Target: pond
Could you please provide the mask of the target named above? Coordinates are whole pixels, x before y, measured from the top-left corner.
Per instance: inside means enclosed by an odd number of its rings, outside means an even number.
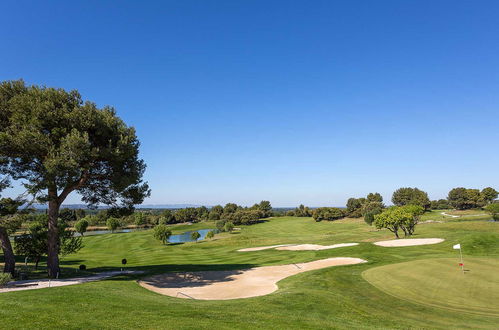
[[[189,231],[181,234],[175,235],[171,235],[168,241],[170,243],[179,243],[192,242],[196,241],[191,238],[191,234],[196,231],[194,231]],[[198,241],[201,240],[205,239],[209,231],[215,231],[213,232],[218,233],[217,229],[200,229],[202,230],[197,230],[197,232],[201,235]]]
[[[108,230],[97,230],[93,231],[86,231],[84,234],[84,236],[90,236],[97,235],[108,234],[112,233],[112,231]],[[113,232],[115,233],[127,233],[137,231],[146,230],[150,228],[136,228],[134,229],[118,229]],[[75,232],[74,235],[75,236],[81,236],[80,234]]]

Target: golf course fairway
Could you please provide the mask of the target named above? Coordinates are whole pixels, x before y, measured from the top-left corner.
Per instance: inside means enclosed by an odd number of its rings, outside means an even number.
[[[407,300],[428,306],[450,309],[457,311],[495,316],[499,316],[499,311],[496,306],[499,299],[499,260],[495,258],[466,258],[464,264],[464,275],[458,264],[458,258],[434,258],[387,265],[366,270],[362,275],[369,282],[381,290],[400,299]]]

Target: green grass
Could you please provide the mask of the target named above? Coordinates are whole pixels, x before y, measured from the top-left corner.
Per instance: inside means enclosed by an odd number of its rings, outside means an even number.
[[[470,312],[487,315],[499,316],[497,305],[499,301],[499,260],[492,258],[466,258],[464,271],[459,267],[457,258],[440,258],[436,259],[426,259],[372,268],[363,273],[363,277],[376,287],[397,298],[412,301],[429,306],[438,307],[464,312]]]
[[[165,246],[153,239],[151,230],[122,234],[113,234],[84,237],[85,247],[77,254],[64,258],[63,263],[65,268],[75,268],[83,262],[92,271],[121,268],[121,258],[128,258],[128,268],[144,270],[151,274],[169,271],[231,269],[309,261],[336,256],[359,257],[370,261],[365,264],[329,268],[295,275],[279,282],[279,290],[272,294],[254,298],[224,301],[197,301],[172,298],[151,292],[137,285],[138,276],[124,276],[103,281],[57,288],[0,294],[0,315],[3,319],[2,328],[92,328],[193,329],[205,328],[228,329],[273,328],[277,329],[368,328],[497,328],[499,318],[493,315],[481,315],[426,305],[419,302],[397,298],[366,281],[361,274],[365,271],[376,267],[398,263],[439,258],[457,258],[457,251],[452,249],[452,244],[461,243],[466,257],[495,258],[499,257],[499,223],[476,221],[430,223],[418,226],[414,238],[439,237],[447,239],[442,244],[399,248],[386,248],[375,246],[370,242],[393,238],[389,231],[378,231],[368,226],[360,219],[349,219],[332,222],[315,222],[310,218],[286,218],[274,218],[264,223],[242,228],[240,232],[218,234],[215,240]],[[292,243],[334,244],[359,241],[358,246],[318,251],[283,251],[269,250],[242,253],[235,250],[246,247]],[[213,227],[213,222],[182,226],[174,226],[175,232]],[[499,308],[498,302],[493,302],[492,307]]]

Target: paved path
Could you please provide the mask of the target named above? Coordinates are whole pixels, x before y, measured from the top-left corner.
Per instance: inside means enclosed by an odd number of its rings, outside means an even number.
[[[7,292],[29,290],[46,288],[72,285],[101,280],[109,278],[118,275],[139,274],[144,272],[140,271],[109,271],[90,276],[64,279],[53,279],[31,280],[17,281],[9,282],[7,286],[0,288],[0,293]]]

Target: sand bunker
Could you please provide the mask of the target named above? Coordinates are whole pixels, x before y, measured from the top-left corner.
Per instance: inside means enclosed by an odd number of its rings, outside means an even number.
[[[293,245],[295,244],[281,244],[281,245],[263,246],[261,247],[245,248],[237,250],[239,252],[247,252],[258,251],[280,247],[284,247]]]
[[[375,242],[374,244],[379,246],[388,247],[400,247],[411,246],[424,245],[435,244],[440,243],[444,241],[444,239],[438,238],[426,238],[424,239],[402,239],[383,241]]]
[[[314,250],[320,250],[331,249],[335,248],[353,246],[358,245],[358,243],[340,243],[342,244],[326,245],[328,246],[313,244],[287,244],[267,246],[248,248],[237,250],[239,252],[246,252],[259,251],[268,249],[285,250],[291,251]]]
[[[367,262],[366,260],[355,258],[330,258],[304,263],[275,266],[269,266],[259,267],[241,270],[223,271],[212,271],[181,273],[170,273],[153,276],[137,282],[145,288],[161,294],[179,298],[207,300],[223,300],[254,297],[269,294],[278,289],[277,282],[285,278],[299,273],[333,266],[357,264]]]
[[[336,248],[343,247],[355,246],[359,244],[360,243],[340,243],[342,244],[337,244],[324,246],[324,245],[308,244],[292,245],[283,247],[279,247],[275,249],[277,250],[287,250],[292,251],[313,250],[323,250]]]

